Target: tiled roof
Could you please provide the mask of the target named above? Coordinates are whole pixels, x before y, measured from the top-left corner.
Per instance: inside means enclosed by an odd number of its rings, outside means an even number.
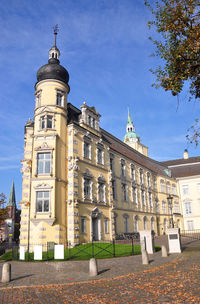
[[[106,131],[102,129],[101,128],[101,133],[104,141],[105,139],[109,144],[109,146],[112,150],[117,152],[124,156],[128,158],[134,162],[152,171],[157,174],[164,176],[168,176],[166,172],[165,171],[167,167],[154,160],[150,158],[145,156],[127,145]]]
[[[179,159],[166,161],[160,163],[162,164],[169,167],[171,171],[173,176],[178,178],[179,177],[187,177],[191,176],[200,175],[200,158],[199,156],[197,157],[191,157],[187,159]]]
[[[188,177],[198,175],[200,175],[200,164],[193,164],[191,165],[185,165],[181,166],[173,167],[170,168],[171,171],[173,176],[177,178],[182,177]]]
[[[191,163],[200,162],[200,156],[196,156],[198,157],[191,157],[187,159],[178,159],[172,160],[161,162],[161,164],[163,164],[165,166],[171,166],[183,164],[187,164]]]

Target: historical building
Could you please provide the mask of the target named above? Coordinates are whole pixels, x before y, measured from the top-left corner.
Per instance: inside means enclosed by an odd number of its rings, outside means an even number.
[[[55,33],[55,45],[50,49],[48,63],[38,70],[35,88],[35,108],[33,121],[29,120],[25,126],[24,157],[22,161],[23,183],[21,210],[21,217],[20,240],[21,245],[34,244],[43,244],[52,241],[58,243],[65,243],[69,240],[73,245],[93,240],[110,240],[115,237],[117,233],[128,232],[135,232],[145,229],[152,229],[157,234],[162,234],[169,225],[181,226],[181,217],[177,192],[177,182],[167,167],[160,163],[148,157],[148,149],[140,143],[140,139],[135,133],[134,126],[129,113],[126,134],[123,142],[100,127],[100,115],[94,107],[88,106],[85,101],[79,109],[74,106],[67,101],[70,90],[68,72],[59,62],[60,52],[56,45],[56,31]]]
[[[177,159],[164,162],[163,161],[163,165],[166,165],[171,170],[172,174],[176,179],[178,183],[179,196],[181,201],[182,211],[184,223],[184,230],[196,230],[200,229],[200,157],[189,157],[186,149],[182,159]]]

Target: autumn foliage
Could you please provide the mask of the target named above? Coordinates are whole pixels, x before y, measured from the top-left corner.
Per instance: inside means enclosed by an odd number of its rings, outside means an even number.
[[[190,98],[200,98],[200,27],[199,23],[200,19],[200,4],[199,0],[162,0],[157,1],[154,8],[147,2],[145,3],[150,9],[155,18],[148,23],[149,27],[155,26],[156,30],[161,36],[160,41],[150,38],[156,46],[156,50],[155,55],[163,59],[163,66],[159,66],[152,72],[157,76],[154,86],[163,88],[167,91],[171,91],[174,96],[181,92],[185,83],[189,83]]]
[[[2,226],[3,224],[4,226],[5,220],[8,216],[8,211],[5,205],[6,205],[6,195],[5,197],[4,193],[0,193],[0,229]]]

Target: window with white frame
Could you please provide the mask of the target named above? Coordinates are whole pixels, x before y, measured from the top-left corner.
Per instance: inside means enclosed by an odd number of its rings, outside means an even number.
[[[99,164],[103,164],[104,163],[103,160],[103,150],[101,148],[97,148],[97,161]]]
[[[144,216],[143,221],[144,230],[147,230],[147,218],[148,217]]]
[[[175,201],[174,204],[174,212],[176,213],[180,213],[180,210],[178,201]]]
[[[84,198],[87,199],[91,199],[91,180],[88,178],[84,178]]]
[[[81,233],[84,233],[82,234],[86,233],[86,218],[85,217],[81,217]]]
[[[154,189],[157,189],[157,181],[156,176],[153,177]]]
[[[153,207],[152,198],[152,194],[149,190],[148,194],[149,198],[149,206],[152,207]]]
[[[193,220],[189,220],[191,221],[187,221],[187,230],[194,230],[194,224]]]
[[[131,166],[131,179],[135,180],[135,167],[132,163]]]
[[[165,185],[164,180],[160,180],[160,190],[161,192],[165,192]]]
[[[36,96],[35,102],[36,108],[39,107],[40,107],[41,103],[41,93],[37,93]]]
[[[170,194],[170,183],[168,181],[166,184],[167,189],[167,193]]]
[[[114,157],[111,153],[110,158],[110,169],[113,173],[114,171]]]
[[[147,172],[147,186],[150,187],[151,187],[151,177],[149,172]]]
[[[172,194],[176,195],[177,194],[176,189],[176,185],[174,184],[172,184]]]
[[[156,211],[158,214],[159,210],[159,202],[157,198],[155,202],[156,206]]]
[[[122,197],[123,201],[127,201],[127,185],[123,183],[122,182],[121,188],[122,186]]]
[[[137,195],[137,189],[135,185],[132,185],[132,193],[133,203],[137,205],[138,204]]]
[[[36,212],[49,212],[50,202],[50,191],[37,191],[36,194]]]
[[[128,233],[128,215],[124,215],[124,232],[127,233]]]
[[[168,219],[164,218],[163,227],[164,225],[164,232],[166,232],[167,228],[167,220]]]
[[[185,202],[184,204],[185,210],[185,214],[191,214],[192,213],[191,202]]]
[[[125,177],[125,162],[122,158],[121,163],[121,176],[124,177]]]
[[[187,185],[182,185],[182,189],[183,195],[185,195],[189,194],[189,186]]]
[[[100,182],[98,182],[98,201],[101,202],[105,202],[105,184]]]
[[[137,215],[136,215],[134,219],[134,232],[138,232],[139,228],[138,221],[139,223],[139,219]]]
[[[143,184],[144,182],[143,169],[140,168],[139,172],[140,178],[140,184]]]
[[[112,182],[112,190],[113,200],[116,200],[117,199],[116,188],[116,181],[114,180],[112,180],[111,184]]]
[[[51,153],[38,153],[37,156],[37,173],[38,175],[43,174],[50,174],[51,170]]]
[[[105,233],[108,234],[109,232],[109,227],[108,223],[109,225],[108,218],[105,218],[104,221],[105,229]]]
[[[85,146],[83,148],[84,152],[83,150],[84,154],[84,158],[86,158],[90,159],[91,152],[90,154],[91,147],[90,143],[84,141],[83,145]]]
[[[155,228],[155,224],[154,226],[155,222],[153,216],[151,219],[151,230],[154,230]]]
[[[43,129],[52,129],[53,127],[53,116],[51,115],[44,115],[40,117],[40,128]]]
[[[145,195],[145,190],[142,189],[141,192],[141,201],[143,206],[147,205],[146,204]]]
[[[167,209],[166,202],[164,201],[162,201],[162,210],[163,214],[166,214],[167,213]]]
[[[59,106],[63,107],[64,105],[64,94],[60,92],[57,92],[56,99],[56,105]]]

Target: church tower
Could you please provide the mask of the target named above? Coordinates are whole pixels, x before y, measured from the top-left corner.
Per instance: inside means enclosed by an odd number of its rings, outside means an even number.
[[[37,75],[37,81],[35,85],[35,100],[34,121],[29,120],[25,127],[24,155],[24,159],[22,160],[23,184],[21,208],[22,212],[21,217],[20,244],[29,246],[29,244],[45,244],[49,241],[60,243],[65,243],[67,238],[66,227],[67,172],[67,99],[70,88],[68,84],[69,78],[68,72],[59,62],[60,52],[56,44],[57,34],[58,30],[56,25],[54,31],[54,44],[49,51],[49,58],[48,63],[39,68]]]
[[[135,127],[131,118],[129,111],[129,106],[128,108],[128,118],[126,128],[126,133],[124,137],[124,142],[134,149],[143,154],[146,156],[148,156],[148,147],[147,147],[140,142],[140,137],[136,134],[135,129]]]
[[[9,196],[8,205],[7,203],[8,214],[8,218],[6,219],[7,229],[7,238],[12,240],[14,237],[15,224],[16,214],[16,202],[15,191],[14,182],[13,180]]]

